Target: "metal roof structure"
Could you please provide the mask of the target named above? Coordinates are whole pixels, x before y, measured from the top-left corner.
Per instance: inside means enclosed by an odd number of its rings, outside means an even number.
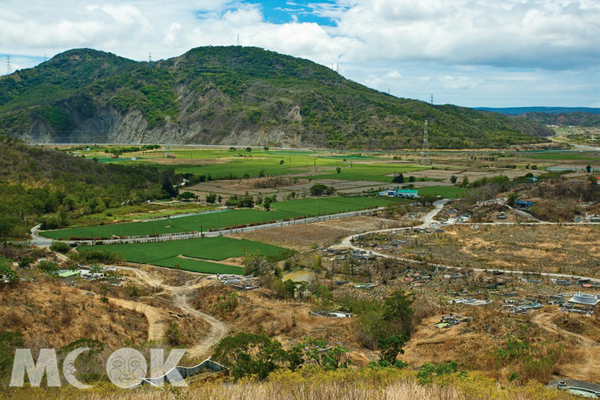
[[[571,304],[589,306],[596,306],[599,302],[600,304],[600,298],[597,296],[581,293],[583,292],[577,292],[572,298],[568,300],[568,303]]]

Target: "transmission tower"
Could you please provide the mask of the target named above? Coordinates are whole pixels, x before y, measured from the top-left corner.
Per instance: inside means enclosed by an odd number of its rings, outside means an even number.
[[[151,63],[152,61],[152,57],[151,53],[148,53],[148,62]]]
[[[6,66],[7,70],[6,75],[10,75],[12,71],[11,60],[11,59],[10,55],[7,55],[6,58]]]
[[[430,103],[432,106],[433,104],[433,100],[434,102],[433,98],[433,94],[431,94]]]
[[[430,165],[431,163],[429,151],[428,138],[428,122],[429,121],[425,120],[424,134],[423,141],[423,145],[421,153],[421,157],[420,164],[425,164]]]

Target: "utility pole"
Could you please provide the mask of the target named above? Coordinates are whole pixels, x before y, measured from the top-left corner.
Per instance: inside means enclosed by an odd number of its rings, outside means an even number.
[[[424,134],[423,141],[423,145],[421,153],[421,157],[420,164],[426,164],[430,165],[431,163],[429,151],[428,138],[428,122],[429,121],[425,120]]]

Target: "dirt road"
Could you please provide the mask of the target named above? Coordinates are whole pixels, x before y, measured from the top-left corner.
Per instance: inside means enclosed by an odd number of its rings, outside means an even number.
[[[193,357],[199,357],[209,355],[211,348],[215,346],[220,340],[226,336],[229,330],[228,326],[223,322],[208,314],[199,311],[190,306],[189,302],[189,298],[196,289],[207,286],[214,283],[206,280],[201,277],[196,277],[182,286],[174,286],[166,284],[158,277],[143,270],[131,267],[115,266],[118,269],[133,272],[136,276],[137,280],[153,288],[160,289],[172,297],[174,306],[182,310],[183,313],[190,315],[196,318],[202,319],[210,324],[211,329],[207,336],[200,342],[187,349],[187,355]],[[161,330],[160,320],[149,310],[144,310],[150,325],[149,331],[151,331],[153,336],[162,339],[167,329]],[[142,304],[140,303],[130,302],[136,304]]]
[[[596,382],[600,381],[600,343],[588,337],[572,332],[566,330],[553,323],[552,320],[558,314],[554,313],[536,313],[531,321],[548,332],[558,335],[561,341],[570,339],[576,341],[581,347],[580,351],[568,362],[563,363],[560,368],[561,374],[568,377],[589,382]]]

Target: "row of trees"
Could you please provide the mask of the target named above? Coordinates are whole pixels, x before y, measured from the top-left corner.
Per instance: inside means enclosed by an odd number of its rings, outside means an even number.
[[[346,368],[349,364],[348,356],[349,352],[347,348],[341,345],[331,346],[326,340],[315,338],[305,338],[304,341],[294,346],[290,350],[285,350],[279,341],[262,333],[239,333],[221,340],[215,350],[212,359],[231,368],[232,375],[236,380],[246,377],[254,377],[260,380],[268,379],[269,374],[279,369],[288,369],[294,371],[304,364],[310,364],[315,365],[327,371],[336,370],[340,368]],[[387,366],[392,365],[402,367],[407,364],[396,362],[397,355],[401,353],[406,339],[401,336],[391,336],[381,342],[379,365]]]

